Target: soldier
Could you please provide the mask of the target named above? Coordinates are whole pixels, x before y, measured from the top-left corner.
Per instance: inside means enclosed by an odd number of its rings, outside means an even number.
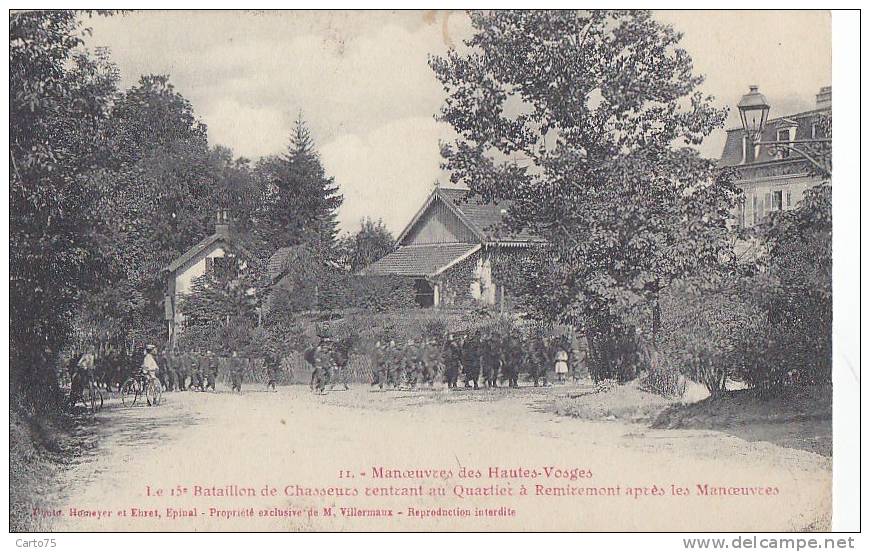
[[[165,346],[159,353],[156,359],[158,366],[157,376],[164,390],[169,390],[168,363],[168,350]]]
[[[192,380],[191,385],[198,388],[202,392],[204,392],[206,387],[206,376],[210,368],[210,358],[205,354],[199,354],[197,360],[196,368]]]
[[[447,337],[444,348],[444,353],[442,356],[445,367],[445,373],[448,389],[456,389],[459,374],[462,368],[462,344],[451,331]]]
[[[503,337],[499,353],[499,366],[502,373],[508,380],[509,388],[518,388],[518,370],[517,368],[519,357],[522,353],[519,341],[514,331],[508,330]]]
[[[338,341],[335,345],[332,351],[331,360],[332,372],[330,376],[330,389],[333,389],[336,383],[340,380],[345,390],[349,390],[347,368],[349,361],[350,353],[353,347],[353,338],[349,336]]]
[[[498,349],[499,345],[496,333],[490,328],[482,333],[479,353],[481,369],[485,379],[485,383],[488,388],[496,388],[500,365],[498,353]]]
[[[241,393],[242,380],[246,362],[242,358],[238,356],[238,352],[234,349],[230,361],[230,366],[231,388],[232,391],[237,391]]]
[[[439,350],[434,340],[427,338],[423,341],[421,356],[421,378],[423,382],[427,383],[429,387],[432,387],[439,371],[441,362]]]
[[[480,332],[477,331],[466,338],[463,344],[462,351],[462,361],[464,384],[466,388],[471,388],[473,383],[473,389],[478,389],[478,381],[480,374]]]
[[[273,392],[277,392],[277,375],[280,369],[280,362],[279,355],[273,351],[267,351],[265,358],[265,365],[267,380],[267,385],[266,383],[267,390],[271,389]]]
[[[545,336],[542,328],[537,327],[532,330],[527,347],[527,352],[526,365],[536,387],[542,382],[543,386],[548,386],[547,374],[550,363],[549,345]]]
[[[206,377],[206,389],[210,388],[214,393],[215,389],[216,379],[218,372],[218,359],[211,350],[207,350],[206,354],[207,364],[207,368],[205,373]]]
[[[320,337],[317,344],[307,349],[304,354],[304,358],[311,368],[311,373],[310,388],[312,392],[324,393],[326,384],[326,378],[324,372],[324,350],[323,338]]]
[[[378,338],[372,351],[372,377],[371,386],[378,385],[380,389],[383,389],[385,381],[384,367],[386,362],[386,348],[384,343]]]
[[[189,374],[189,367],[190,357],[188,353],[184,351],[176,355],[176,371],[178,383],[177,389],[184,392],[187,388],[187,378]]]
[[[419,367],[420,363],[420,348],[413,339],[408,339],[405,346],[401,352],[400,364],[403,373],[400,381],[404,381],[412,388],[416,387],[417,382],[420,376],[421,372]]]

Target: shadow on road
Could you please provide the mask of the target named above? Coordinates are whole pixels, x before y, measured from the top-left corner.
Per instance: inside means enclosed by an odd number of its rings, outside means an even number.
[[[774,397],[763,399],[751,390],[731,391],[721,398],[709,398],[696,403],[674,405],[663,410],[651,425],[657,429],[698,429],[718,431],[752,442],[769,442],[778,446],[811,452],[828,457],[832,457],[832,419],[830,386],[795,386]]]

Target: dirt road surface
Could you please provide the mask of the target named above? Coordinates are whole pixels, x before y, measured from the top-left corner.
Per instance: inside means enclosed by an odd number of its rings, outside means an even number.
[[[52,526],[58,531],[98,531],[527,530],[783,531],[827,528],[830,521],[831,460],[812,453],[702,430],[652,430],[642,425],[612,421],[591,422],[549,414],[544,406],[566,388],[483,391],[379,391],[361,387],[317,397],[302,386],[289,386],[272,393],[254,386],[241,393],[168,393],[162,406],[125,408],[111,401],[92,424],[99,445],[68,473]],[[378,478],[378,467],[394,470],[449,470],[438,477]],[[698,485],[753,489],[754,495],[701,496]],[[528,469],[517,478],[490,478],[489,467]],[[563,469],[567,477],[556,477],[550,467]],[[570,493],[574,496],[547,496],[544,492]],[[407,496],[418,491],[437,496]],[[299,496],[311,492],[326,496]]]

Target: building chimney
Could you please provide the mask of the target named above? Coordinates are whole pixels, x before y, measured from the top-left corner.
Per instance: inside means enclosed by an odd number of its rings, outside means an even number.
[[[816,108],[819,109],[826,108],[830,108],[832,104],[832,86],[824,86],[826,87],[821,87],[820,92],[816,96]]]
[[[215,233],[224,237],[229,237],[230,223],[229,209],[218,209],[217,216],[215,226]]]

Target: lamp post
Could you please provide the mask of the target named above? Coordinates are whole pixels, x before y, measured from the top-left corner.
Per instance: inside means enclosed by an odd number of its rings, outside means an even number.
[[[830,152],[831,138],[815,138],[792,140],[761,141],[760,139],[766,127],[770,108],[766,98],[758,90],[758,86],[750,85],[750,91],[741,98],[737,105],[745,135],[751,147],[760,146],[769,146],[775,150],[786,150],[797,154],[809,162],[827,177],[831,177],[830,158]]]

